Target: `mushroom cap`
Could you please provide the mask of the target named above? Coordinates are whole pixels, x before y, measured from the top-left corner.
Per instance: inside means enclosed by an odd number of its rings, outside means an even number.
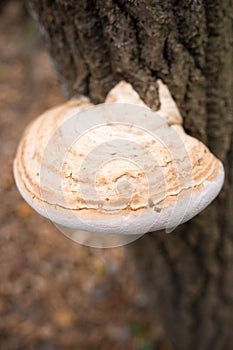
[[[17,186],[24,199],[40,214],[65,227],[98,233],[131,235],[137,235],[161,229],[169,230],[190,219],[206,207],[218,195],[224,180],[224,172],[222,164],[208,149],[203,143],[185,133],[181,125],[177,124],[171,125],[164,115],[141,106],[125,103],[111,103],[111,97],[105,104],[93,106],[87,98],[80,98],[51,109],[34,120],[27,128],[19,145],[14,163],[14,175]]]

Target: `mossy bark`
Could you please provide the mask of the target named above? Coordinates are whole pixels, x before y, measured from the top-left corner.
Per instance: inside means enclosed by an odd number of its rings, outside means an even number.
[[[229,350],[233,349],[233,334],[232,330],[233,318],[233,184],[232,99],[232,4],[230,0],[96,0],[77,1],[73,0],[29,0],[32,13],[39,25],[57,69],[62,84],[68,98],[80,94],[86,94],[96,103],[102,102],[108,92],[119,80],[124,79],[131,83],[149,107],[156,109],[159,105],[156,80],[160,78],[167,84],[183,115],[186,131],[205,142],[210,148],[224,162],[226,173],[224,189],[212,205],[191,221],[178,228],[169,236],[162,232],[146,235],[141,239],[128,246],[128,250],[135,262],[143,285],[147,292],[155,313],[159,314],[169,337],[177,350]]]

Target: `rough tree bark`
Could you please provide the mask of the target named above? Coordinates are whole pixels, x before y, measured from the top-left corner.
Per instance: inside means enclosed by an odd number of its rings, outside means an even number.
[[[155,109],[159,106],[156,81],[159,77],[167,84],[183,115],[186,131],[204,141],[210,148],[224,163],[226,171],[226,179],[224,189],[218,199],[206,210],[190,222],[180,227],[170,235],[162,233],[148,234],[127,248],[135,260],[143,285],[146,289],[155,313],[160,315],[168,335],[177,350],[233,350],[233,223],[232,219],[233,207],[233,170],[232,163],[233,153],[232,130],[232,9],[231,0],[78,0],[29,0],[32,12],[40,27],[68,98],[80,93],[88,95],[96,103],[103,101],[109,90],[121,79],[125,79],[133,85],[147,105]]]

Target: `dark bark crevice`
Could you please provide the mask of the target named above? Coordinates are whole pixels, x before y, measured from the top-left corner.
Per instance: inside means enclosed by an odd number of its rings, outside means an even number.
[[[205,73],[207,86],[206,87],[206,104],[208,120],[207,119],[208,140],[208,144],[215,154],[224,160],[229,146],[231,136],[233,121],[232,112],[233,114],[232,101],[233,91],[232,80],[232,59],[233,51],[232,47],[233,43],[232,34],[233,30],[232,25],[232,17],[226,12],[232,13],[232,7],[231,0],[216,1],[206,0],[205,2],[208,39],[206,46],[206,58]]]

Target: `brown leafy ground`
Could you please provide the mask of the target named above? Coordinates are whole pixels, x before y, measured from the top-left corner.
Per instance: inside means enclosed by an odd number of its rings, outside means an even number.
[[[0,155],[1,176],[0,187],[1,194],[0,225],[0,350],[46,350],[127,349],[131,350],[170,349],[169,345],[159,341],[162,332],[159,326],[153,323],[151,315],[146,304],[146,298],[136,281],[130,263],[123,248],[107,249],[98,249],[88,248],[74,243],[59,233],[51,223],[34,212],[21,198],[15,186],[12,174],[12,164],[17,145],[25,127],[34,117],[46,109],[64,101],[53,68],[32,21],[24,11],[20,1],[8,1],[0,14]]]

